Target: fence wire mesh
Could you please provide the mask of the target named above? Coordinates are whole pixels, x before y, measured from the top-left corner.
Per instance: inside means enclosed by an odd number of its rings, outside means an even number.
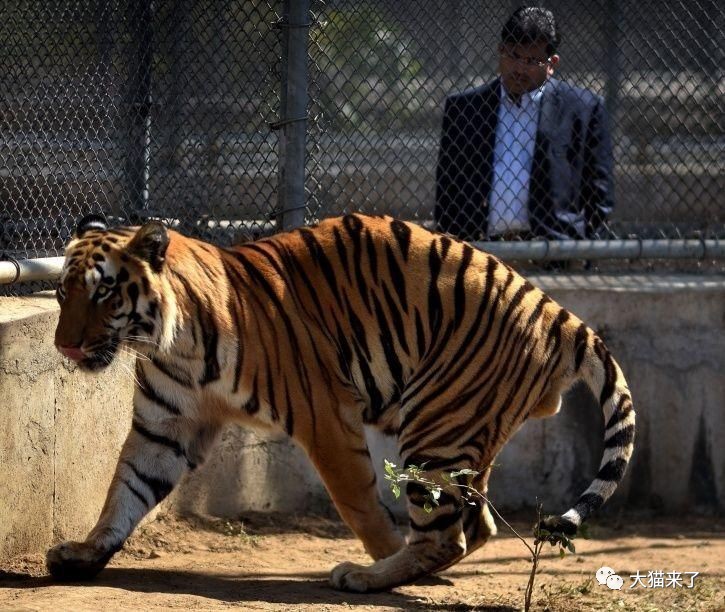
[[[605,116],[611,142],[613,207],[593,235],[602,238],[725,238],[725,43],[725,8],[718,1],[553,0],[547,4],[556,16],[562,38],[554,78],[593,92],[585,109],[564,95],[542,148],[541,137],[549,84],[535,103],[533,139],[525,117],[501,114],[498,84],[501,28],[516,5],[483,1],[381,0],[310,0],[307,33],[307,78],[291,85],[284,64],[290,27],[284,27],[290,1],[179,0],[173,4],[151,0],[60,0],[55,3],[21,0],[0,7],[2,79],[4,95],[0,101],[0,254],[22,258],[60,255],[78,216],[97,211],[127,223],[158,217],[192,234],[227,243],[274,231],[280,210],[280,176],[284,171],[284,122],[284,100],[304,89],[308,98],[304,187],[306,221],[352,211],[387,213],[472,238],[582,237],[574,229],[586,215],[598,179],[586,176],[586,167],[599,165],[591,146],[603,144],[592,133],[592,117]],[[447,122],[459,131],[446,134],[444,112],[449,97],[457,96],[460,113]],[[503,49],[523,73],[534,59],[515,47]],[[522,226],[505,209],[514,201],[528,198]],[[490,217],[502,201],[503,221],[497,226]],[[503,128],[529,133],[528,146]]]
[[[430,220],[436,200],[436,170],[441,143],[442,115],[446,98],[476,88],[479,93],[497,78],[501,29],[513,8],[502,3],[470,2],[422,2],[403,0],[396,2],[318,2],[321,23],[313,36],[311,53],[315,67],[312,98],[315,122],[310,139],[310,211],[312,216],[360,209]],[[599,95],[608,114],[614,164],[614,207],[602,236],[607,237],[676,238],[722,235],[725,218],[725,179],[724,42],[725,8],[718,2],[630,2],[621,0],[581,3],[566,1],[550,2],[562,35],[556,77]],[[459,174],[449,179],[463,183],[449,200],[459,196],[472,206],[464,220],[481,210],[491,183],[480,167],[490,169],[492,151],[476,141],[492,115],[496,121],[498,96],[459,96],[458,125],[449,126],[448,172]],[[587,141],[586,134],[571,134],[567,114],[560,109],[553,119],[554,149],[550,154],[567,189],[576,189],[577,157],[587,155],[570,149]],[[448,229],[466,234],[462,219],[453,219]],[[486,223],[473,221],[479,230]]]

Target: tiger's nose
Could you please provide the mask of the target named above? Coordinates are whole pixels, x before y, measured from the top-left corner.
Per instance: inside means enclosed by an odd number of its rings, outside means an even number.
[[[57,348],[60,353],[69,359],[73,361],[79,361],[85,357],[85,353],[80,347],[76,346],[67,346],[57,345]]]

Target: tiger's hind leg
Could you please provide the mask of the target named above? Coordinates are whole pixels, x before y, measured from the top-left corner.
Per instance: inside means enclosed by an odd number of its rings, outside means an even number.
[[[364,592],[387,589],[410,582],[451,565],[466,554],[467,544],[463,521],[463,502],[461,490],[456,488],[448,489],[440,494],[437,505],[428,508],[429,494],[425,487],[416,483],[407,483],[406,494],[411,530],[407,545],[394,554],[367,567],[345,562],[332,570],[331,583],[336,588],[349,591]],[[440,481],[441,473],[456,469],[470,468],[470,465],[452,465],[443,470],[426,470],[426,476]]]
[[[444,571],[485,544],[491,537],[496,535],[497,528],[487,500],[488,482],[491,470],[490,466],[472,479],[469,485],[470,494],[464,496],[462,514],[463,529],[466,541],[466,550],[462,555],[436,570],[437,572]]]
[[[467,546],[466,554],[469,554],[486,543],[490,537],[496,535],[497,531],[496,525],[487,500],[488,482],[491,470],[490,466],[478,474],[472,481],[470,487],[480,494],[472,493],[464,506],[462,517]]]

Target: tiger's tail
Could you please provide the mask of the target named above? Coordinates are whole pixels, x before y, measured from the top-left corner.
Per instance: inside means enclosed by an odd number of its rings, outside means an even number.
[[[568,535],[575,535],[579,526],[611,496],[622,479],[634,449],[635,417],[630,391],[620,368],[599,337],[594,336],[592,344],[581,345],[577,347],[575,369],[576,375],[587,384],[599,401],[604,415],[605,428],[604,437],[604,451],[596,477],[572,508],[560,516],[550,516],[541,521],[540,527],[552,533],[559,532]]]

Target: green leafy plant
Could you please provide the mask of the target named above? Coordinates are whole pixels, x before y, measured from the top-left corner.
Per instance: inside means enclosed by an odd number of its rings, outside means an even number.
[[[422,485],[427,492],[428,498],[424,504],[424,511],[431,512],[438,505],[441,494],[446,488],[459,488],[462,493],[461,498],[463,503],[475,504],[474,499],[478,498],[487,504],[498,518],[526,547],[531,555],[531,569],[525,594],[524,610],[528,612],[530,610],[536,575],[539,567],[542,550],[547,543],[553,546],[559,546],[559,554],[562,559],[568,551],[574,554],[576,552],[572,537],[560,532],[552,532],[540,527],[542,518],[542,505],[537,506],[537,521],[533,531],[534,540],[531,544],[513,528],[504,518],[486,496],[471,485],[472,478],[481,473],[471,469],[456,470],[441,474],[442,483],[435,480],[425,471],[425,464],[408,466],[404,470],[385,458],[384,463],[385,478],[389,483],[392,492],[397,499],[401,492],[401,484],[410,482]],[[586,537],[586,529],[579,528],[579,536]],[[467,482],[461,483],[461,476],[466,477]]]

